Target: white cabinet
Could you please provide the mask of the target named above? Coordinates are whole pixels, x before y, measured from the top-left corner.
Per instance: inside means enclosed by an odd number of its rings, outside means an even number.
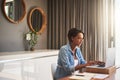
[[[57,57],[58,51],[54,51],[54,53],[49,51],[50,52],[41,53],[39,53],[43,55],[42,56],[38,54],[38,56],[32,57],[32,54],[31,57],[33,58],[29,59],[23,59],[15,60],[12,58],[9,59],[13,59],[7,62],[1,63],[0,64],[2,64],[3,68],[1,68],[0,75],[0,80],[53,80],[52,77],[51,69],[51,65],[52,63],[56,63],[57,61]],[[45,53],[49,53],[49,55],[48,55]],[[34,53],[33,54],[34,56]]]
[[[52,63],[56,63],[57,59],[57,56],[52,56],[54,57],[47,57],[39,59],[33,59],[28,61],[28,60],[23,62],[22,64],[22,68],[23,80],[54,80],[52,78],[51,69],[51,65]]]

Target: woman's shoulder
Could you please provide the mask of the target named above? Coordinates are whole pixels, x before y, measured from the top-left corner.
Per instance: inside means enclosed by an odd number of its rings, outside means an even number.
[[[63,45],[60,49],[60,50],[63,49],[67,49],[67,45]]]
[[[68,43],[64,45],[60,48],[63,49],[68,49],[66,50],[71,49],[70,44]]]

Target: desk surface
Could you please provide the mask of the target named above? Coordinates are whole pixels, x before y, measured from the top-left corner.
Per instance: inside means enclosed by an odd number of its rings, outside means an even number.
[[[104,80],[120,80],[120,68],[117,68],[119,69],[115,69],[117,70],[111,75],[107,78]],[[69,77],[65,77],[60,79],[58,80],[70,80]],[[99,80],[97,79],[90,79],[93,80]]]

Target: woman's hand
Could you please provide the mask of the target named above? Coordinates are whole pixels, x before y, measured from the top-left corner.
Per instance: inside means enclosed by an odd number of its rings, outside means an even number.
[[[106,66],[105,65],[105,62],[100,61],[96,61],[96,64],[102,67]]]
[[[88,61],[86,64],[86,66],[97,65],[101,66],[102,67],[106,66],[105,65],[105,62],[99,61]]]
[[[95,65],[96,63],[96,61],[89,61],[86,63],[86,67],[87,66]]]

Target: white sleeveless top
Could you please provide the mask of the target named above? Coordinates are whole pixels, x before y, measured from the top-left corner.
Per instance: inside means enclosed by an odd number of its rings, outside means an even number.
[[[74,59],[74,67],[78,65],[78,59]],[[79,70],[78,70],[73,73],[73,74],[78,73],[79,73]]]
[[[74,59],[74,67],[78,65],[78,59]]]

